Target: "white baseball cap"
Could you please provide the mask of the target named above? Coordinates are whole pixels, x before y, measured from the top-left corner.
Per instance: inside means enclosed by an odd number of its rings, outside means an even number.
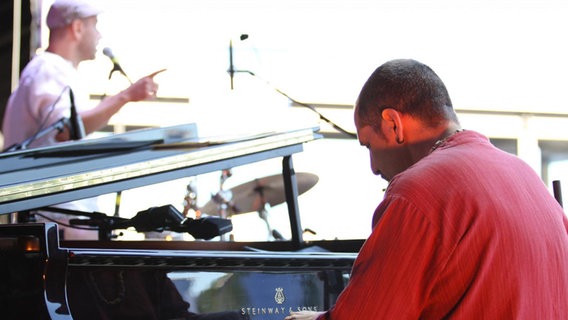
[[[63,27],[70,24],[74,20],[98,15],[102,12],[101,8],[96,6],[91,2],[87,0],[56,0],[51,6],[48,13],[46,21],[47,25],[50,29]]]

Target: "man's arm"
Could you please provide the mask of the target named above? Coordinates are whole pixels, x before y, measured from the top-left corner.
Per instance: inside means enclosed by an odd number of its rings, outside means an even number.
[[[129,102],[136,102],[155,98],[158,86],[153,77],[165,70],[159,70],[138,80],[126,89],[112,96],[107,97],[100,102],[95,108],[81,112],[80,115],[82,119],[86,134],[89,134],[102,128],[107,124],[111,117],[117,113],[123,106]],[[65,130],[56,136],[58,141],[64,141],[69,140],[69,131]]]

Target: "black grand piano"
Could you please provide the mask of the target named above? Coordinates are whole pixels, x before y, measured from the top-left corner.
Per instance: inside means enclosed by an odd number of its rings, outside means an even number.
[[[282,319],[292,310],[325,310],[333,304],[348,280],[351,267],[362,241],[304,241],[298,206],[298,183],[291,156],[303,150],[303,144],[318,138],[317,128],[305,128],[220,139],[203,139],[187,133],[187,125],[165,128],[140,130],[121,135],[64,144],[56,146],[0,154],[0,215],[11,216],[11,223],[0,224],[0,313],[2,319]],[[30,211],[76,200],[222,170],[274,158],[282,158],[282,180],[291,228],[291,238],[277,241],[239,242],[229,240],[161,241],[157,240],[119,241],[106,237],[116,226],[138,226],[129,219],[98,216],[100,241],[60,241],[58,224],[52,223],[14,223],[14,216],[26,216]],[[165,214],[166,228],[174,231],[181,226],[184,231],[189,227],[199,235],[208,226],[221,235],[231,228],[230,220],[220,218],[212,224],[202,219],[187,219],[170,207],[160,213],[144,211],[144,217],[153,219],[159,214]]]

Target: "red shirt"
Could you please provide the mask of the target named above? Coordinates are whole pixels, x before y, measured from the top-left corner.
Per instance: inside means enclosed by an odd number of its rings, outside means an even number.
[[[430,154],[392,179],[383,200],[375,211],[372,233],[363,246],[354,265],[349,283],[332,308],[319,319],[520,319],[568,319],[568,222],[563,210],[534,171],[519,159],[492,146],[486,137],[472,131],[465,131],[455,134]]]

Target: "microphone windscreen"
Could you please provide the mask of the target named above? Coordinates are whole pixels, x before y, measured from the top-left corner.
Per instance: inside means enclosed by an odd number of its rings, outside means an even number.
[[[112,51],[109,47],[105,47],[103,50],[103,54],[108,57],[112,59],[113,57],[114,59],[114,55]]]

